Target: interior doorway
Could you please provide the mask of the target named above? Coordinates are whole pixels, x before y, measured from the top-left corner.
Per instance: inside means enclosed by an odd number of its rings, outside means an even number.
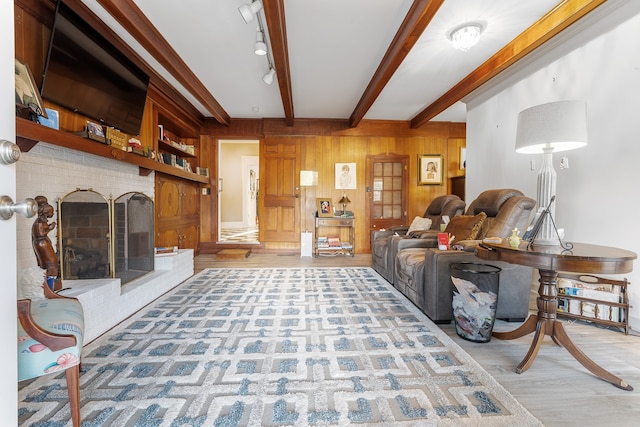
[[[225,244],[259,244],[259,235],[258,199],[259,193],[259,140],[218,140],[218,243]]]

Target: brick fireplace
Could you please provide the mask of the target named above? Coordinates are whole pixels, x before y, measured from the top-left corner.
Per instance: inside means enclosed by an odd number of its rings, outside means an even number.
[[[153,203],[154,187],[154,173],[142,177],[137,166],[41,142],[27,152],[23,152],[20,161],[16,163],[17,181],[17,200],[40,195],[46,196],[52,205],[57,204],[58,200],[79,189],[89,189],[110,199],[112,195],[143,194]],[[152,271],[131,280],[122,285],[119,277],[71,279],[63,279],[64,294],[79,298],[85,313],[85,341],[91,341],[194,274],[193,250],[180,250],[179,255],[168,257],[154,257]],[[16,216],[17,240],[17,270],[38,265],[31,243],[31,229],[34,219]],[[121,248],[129,257],[129,268],[133,259],[151,240],[136,224],[130,231],[134,236],[126,243],[116,243],[114,251],[117,255]],[[76,231],[75,237],[105,233],[96,225],[105,219],[92,221],[88,228]],[[115,207],[114,222],[128,221],[119,213],[128,208],[124,205]],[[114,257],[116,272],[121,271],[123,258]],[[57,227],[48,235],[57,248]],[[116,231],[114,239],[118,242],[124,242]],[[58,208],[51,221],[58,222]],[[153,235],[153,221],[149,231]],[[97,143],[87,140],[87,144]],[[140,205],[142,201],[134,201]]]

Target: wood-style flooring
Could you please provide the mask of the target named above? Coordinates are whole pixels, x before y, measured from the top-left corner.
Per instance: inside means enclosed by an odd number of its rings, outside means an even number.
[[[580,322],[565,321],[565,328],[573,341],[584,353],[601,366],[634,386],[634,391],[623,391],[594,376],[581,365],[563,348],[556,346],[547,336],[530,370],[516,375],[515,368],[525,355],[531,341],[531,335],[510,341],[494,339],[487,343],[474,343],[458,338],[453,324],[439,326],[445,331],[508,391],[547,427],[634,426],[640,426],[640,336],[633,334],[626,336],[621,332]],[[195,272],[211,267],[285,267],[308,266],[312,267],[371,266],[370,254],[359,254],[354,257],[328,257],[312,258],[295,255],[284,256],[260,254],[251,254],[247,259],[230,261],[215,261],[215,255],[200,255],[195,258]],[[494,330],[510,330],[520,325],[497,321]]]

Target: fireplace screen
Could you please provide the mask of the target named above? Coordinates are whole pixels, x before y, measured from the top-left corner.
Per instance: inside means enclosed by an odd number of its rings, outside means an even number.
[[[58,200],[58,242],[61,279],[79,279],[120,278],[123,284],[154,270],[154,210],[153,201],[144,194],[135,192],[125,194],[114,200],[106,198],[93,190],[77,190]]]

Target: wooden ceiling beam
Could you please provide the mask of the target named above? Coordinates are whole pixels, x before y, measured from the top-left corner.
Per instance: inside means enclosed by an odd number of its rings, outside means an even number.
[[[294,120],[294,111],[290,67],[288,53],[285,12],[284,11],[284,0],[263,0],[263,6],[270,42],[272,54],[282,101],[283,105],[285,123],[289,126],[293,126]]]
[[[377,69],[350,117],[350,126],[355,127],[359,124],[405,58],[411,50],[431,21],[445,0],[415,0],[385,54]]]
[[[520,60],[607,1],[608,0],[564,0],[472,72],[438,99],[415,116],[411,121],[411,128],[417,128],[425,124],[434,117],[442,112]]]
[[[98,3],[114,17],[170,74],[188,90],[191,95],[221,124],[229,125],[230,117],[209,91],[155,27],[135,4],[132,0],[98,0]]]

